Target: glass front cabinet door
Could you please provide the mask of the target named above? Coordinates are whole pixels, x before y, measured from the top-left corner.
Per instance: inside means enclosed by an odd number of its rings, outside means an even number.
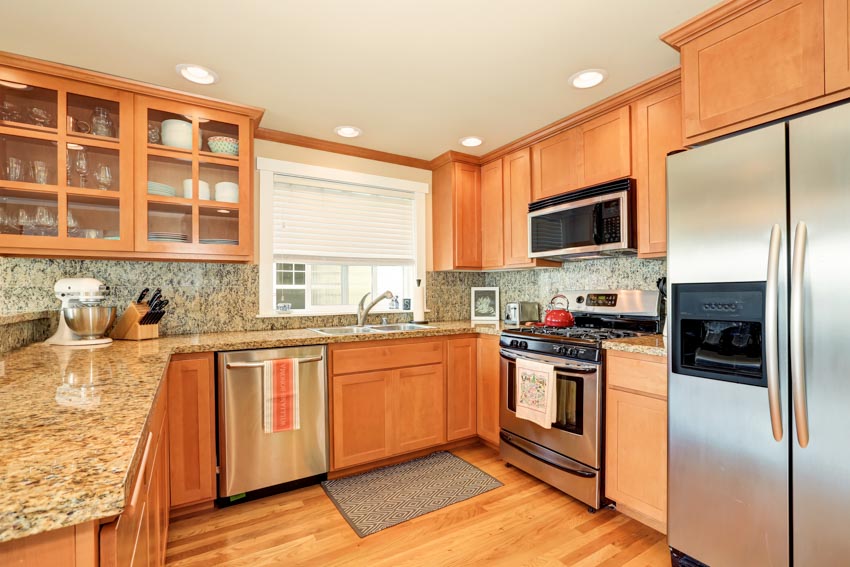
[[[88,250],[98,255],[134,250],[133,180],[133,93],[41,74],[0,65],[0,253],[52,253],[85,256]]]
[[[135,129],[146,132],[146,142],[136,144],[136,249],[140,251],[206,256],[213,255],[226,259],[250,256],[252,247],[250,219],[251,208],[250,119],[244,116],[169,100],[137,96],[135,107]]]

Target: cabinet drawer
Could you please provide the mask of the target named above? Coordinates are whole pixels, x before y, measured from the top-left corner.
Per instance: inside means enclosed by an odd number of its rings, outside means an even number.
[[[442,339],[418,341],[408,339],[399,341],[386,341],[386,343],[366,346],[356,345],[332,346],[331,354],[333,375],[337,375],[358,372],[362,372],[441,363],[443,359],[443,351],[444,343]]]
[[[608,351],[606,355],[607,382],[610,387],[624,389],[648,394],[666,399],[667,395],[667,366],[666,361],[663,357],[623,352]]]

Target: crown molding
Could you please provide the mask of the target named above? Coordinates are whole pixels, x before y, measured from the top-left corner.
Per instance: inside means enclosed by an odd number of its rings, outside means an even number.
[[[661,40],[678,51],[682,46],[695,38],[732,20],[739,17],[743,14],[768,2],[770,0],[727,0],[690,19],[671,30],[660,36]]]

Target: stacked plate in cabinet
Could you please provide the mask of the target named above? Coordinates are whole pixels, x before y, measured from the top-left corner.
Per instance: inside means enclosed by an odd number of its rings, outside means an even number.
[[[203,238],[202,238],[198,240],[202,244],[225,245],[238,245],[238,240],[228,239]]]
[[[148,241],[169,242],[179,242],[184,243],[189,241],[188,235],[183,234],[179,233],[161,232],[149,232]]]
[[[150,181],[148,183],[148,194],[156,195],[159,196],[176,197],[177,191],[175,188],[168,185],[156,182]]]

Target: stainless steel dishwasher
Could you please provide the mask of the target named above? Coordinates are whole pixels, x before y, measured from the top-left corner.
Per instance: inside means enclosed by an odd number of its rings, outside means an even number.
[[[228,497],[322,474],[328,472],[329,456],[325,347],[320,345],[286,348],[227,352],[218,354],[218,425],[220,466],[219,497]],[[293,431],[265,433],[263,425],[263,362],[283,358],[298,359],[300,428]]]

